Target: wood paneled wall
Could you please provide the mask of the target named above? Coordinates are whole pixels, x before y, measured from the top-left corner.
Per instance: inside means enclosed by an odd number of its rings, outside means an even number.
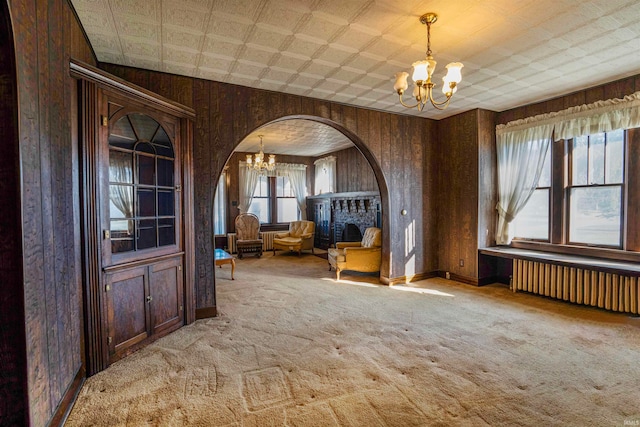
[[[640,75],[633,76],[586,89],[540,102],[526,105],[498,113],[496,124],[504,124],[510,121],[521,119],[533,116],[562,110],[571,107],[614,98],[622,98],[635,92],[640,91]]]
[[[13,38],[7,5],[4,1],[0,3],[0,100],[0,148],[2,152],[0,159],[0,201],[2,208],[0,220],[0,296],[0,366],[3,372],[0,376],[0,425],[25,425],[28,421],[26,400],[27,392],[27,367],[25,345],[23,285],[21,265],[22,261],[18,154],[19,148],[17,117],[17,98]]]
[[[387,280],[424,272],[436,264],[437,254],[424,251],[426,239],[435,239],[435,222],[430,217],[432,197],[426,204],[423,189],[429,196],[434,189],[429,185],[424,185],[423,165],[427,163],[434,143],[433,139],[436,122],[428,119],[379,112],[303,97],[196,79],[188,79],[152,71],[142,70],[102,63],[102,68],[108,72],[194,108],[197,114],[194,147],[194,174],[196,183],[215,183],[227,159],[236,145],[253,130],[271,121],[286,117],[312,116],[325,123],[331,124],[349,135],[368,159],[374,162],[383,202],[383,229],[384,249],[381,275]],[[211,261],[213,253],[211,211],[215,184],[196,186],[195,202],[196,246],[196,300],[198,306],[212,305],[214,275]],[[411,234],[412,248],[405,247],[405,234]],[[407,209],[408,215],[400,216],[401,209]],[[176,91],[183,95],[181,99],[175,96]],[[159,81],[170,81],[163,87]]]
[[[478,284],[478,248],[491,245],[495,220],[493,210],[496,198],[495,137],[495,113],[484,110],[473,110],[438,121],[438,143],[441,149],[438,154],[438,252],[439,256],[438,271],[449,272],[453,278],[474,284]]]
[[[72,9],[65,0],[17,0],[9,2],[15,45],[19,116],[20,163],[18,180],[21,184],[21,194],[23,258],[24,314],[22,333],[26,334],[26,382],[28,386],[27,416],[31,425],[42,426],[55,421],[57,408],[82,377],[82,314],[80,278],[79,217],[77,146],[71,127],[77,111],[73,111],[73,102],[76,92],[69,74],[69,57],[73,56],[88,63],[95,63],[94,56]],[[6,301],[2,301],[2,310],[16,310],[15,306],[8,307]]]
[[[330,154],[336,157],[336,192],[378,191],[378,186],[372,169],[366,159],[356,147],[353,147],[332,153]]]

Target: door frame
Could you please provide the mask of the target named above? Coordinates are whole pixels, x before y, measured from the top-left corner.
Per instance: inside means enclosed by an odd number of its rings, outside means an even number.
[[[194,110],[109,74],[90,65],[71,59],[70,64],[70,76],[78,80],[78,132],[80,176],[81,222],[83,274],[83,296],[85,335],[86,373],[90,376],[106,368],[110,364],[106,328],[104,275],[102,269],[102,227],[100,216],[101,181],[99,159],[101,135],[105,128],[99,113],[100,93],[104,91],[124,97],[133,105],[171,115],[180,120],[182,201],[182,218],[181,245],[184,252],[184,325],[195,321],[195,267],[194,260],[195,250],[193,216],[193,122],[195,118]]]

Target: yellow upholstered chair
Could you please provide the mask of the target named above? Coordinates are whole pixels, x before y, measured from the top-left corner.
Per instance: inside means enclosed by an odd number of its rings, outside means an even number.
[[[340,281],[340,272],[344,270],[363,272],[376,272],[380,270],[381,258],[381,230],[375,227],[371,227],[366,229],[361,242],[336,242],[336,248],[332,248],[328,250],[329,271],[333,267],[336,271],[336,278]]]
[[[315,223],[312,221],[300,220],[302,221],[294,221],[290,223],[288,232],[278,233],[274,236],[273,245],[273,250],[274,256],[276,250],[284,250],[297,251],[300,256],[301,251],[310,249],[313,254],[314,244]]]
[[[258,217],[256,215],[249,213],[240,213],[235,219],[236,242],[236,246],[238,254],[238,258],[242,259],[244,253],[251,252],[256,253],[257,258],[262,255],[263,241],[260,237],[260,225]]]

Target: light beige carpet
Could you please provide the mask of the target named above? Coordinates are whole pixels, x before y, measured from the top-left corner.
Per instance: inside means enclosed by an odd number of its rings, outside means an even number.
[[[477,288],[442,279],[425,280],[408,286],[389,287],[377,285],[375,277],[346,275],[337,283],[324,260],[312,255],[293,256],[279,252],[275,257],[269,252],[259,259],[250,257],[237,261],[235,280],[231,282],[229,266],[216,270],[219,317],[195,322],[126,358],[88,379],[68,420],[67,426],[436,426],[544,426],[563,425],[586,426],[619,426],[640,424],[640,319],[509,291],[503,284]]]

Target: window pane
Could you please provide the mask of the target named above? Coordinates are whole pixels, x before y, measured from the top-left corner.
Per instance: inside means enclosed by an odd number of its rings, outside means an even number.
[[[533,194],[525,206],[511,224],[515,237],[521,238],[541,240],[549,240],[549,189],[536,189]]]
[[[571,243],[578,243],[616,246],[620,246],[621,242],[620,230],[621,218],[621,195],[622,189],[619,185],[612,187],[572,188],[570,194],[570,232],[569,239]]]
[[[617,130],[612,132],[607,133],[606,154],[606,175],[605,179],[607,184],[614,184],[623,183],[624,177],[624,130]]]
[[[138,193],[138,202],[137,206],[138,210],[137,216],[146,217],[156,216],[156,202],[155,191],[151,189],[138,188],[137,195]]]
[[[254,197],[267,197],[268,195],[268,177],[264,176],[260,176],[256,185],[256,188],[254,192]]]
[[[133,186],[118,185],[112,184],[109,186],[110,196],[110,206],[109,204],[110,212],[110,218],[129,218],[133,217]]]
[[[589,184],[604,184],[604,164],[605,142],[604,133],[600,133],[589,136]]]
[[[157,186],[165,186],[172,187],[174,183],[174,174],[173,161],[165,159],[159,158],[157,160],[158,169]]]
[[[151,156],[142,155],[138,155],[138,184],[145,185],[155,185],[155,181],[154,177],[155,173],[155,158]]]
[[[160,125],[154,119],[146,115],[137,113],[129,114],[129,117],[138,137],[138,139],[142,140],[151,141],[157,130]]]
[[[174,194],[172,190],[166,191],[162,190],[158,190],[158,216],[174,216]]]
[[[580,137],[574,138],[573,142],[572,157],[572,179],[571,181],[572,185],[587,185],[588,157],[587,153],[588,141],[588,136],[582,136]]]
[[[283,177],[276,177],[276,193],[277,197],[294,197],[293,191],[290,183],[289,178]]]
[[[110,150],[109,155],[109,181],[115,183],[124,183],[133,184],[133,178],[132,167],[133,163],[132,159],[133,157],[131,152],[123,152],[115,150]]]
[[[162,219],[158,219],[158,245],[161,246],[171,245],[175,243],[175,233],[174,218],[164,218]]]
[[[277,209],[278,215],[277,222],[281,223],[286,222],[296,221],[299,217],[298,213],[299,211],[297,202],[295,198],[277,198]]]
[[[269,217],[268,198],[258,198],[254,197],[248,212],[257,215],[261,223],[269,223]]]
[[[551,158],[552,146],[550,145],[547,151],[547,155],[546,155],[542,171],[538,183],[538,187],[551,187]]]
[[[112,253],[118,253],[132,251],[133,249],[133,220],[112,220],[110,223],[110,236],[112,251]]]
[[[157,245],[156,238],[156,219],[150,220],[142,220],[138,221],[137,240],[137,244],[136,242],[137,249],[144,249],[154,247]]]

